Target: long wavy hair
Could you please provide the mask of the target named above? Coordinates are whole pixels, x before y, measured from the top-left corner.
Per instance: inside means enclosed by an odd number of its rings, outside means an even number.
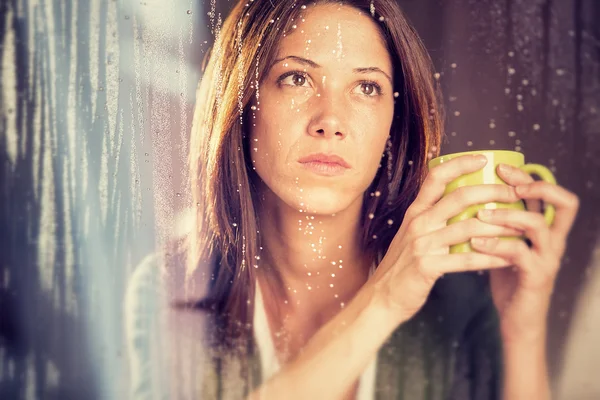
[[[257,207],[259,203],[255,182],[259,179],[251,165],[248,140],[252,114],[260,111],[253,105],[260,104],[260,85],[284,35],[301,16],[308,4],[324,3],[340,4],[340,0],[299,0],[293,1],[245,0],[238,3],[224,22],[216,20],[215,41],[199,85],[189,148],[189,173],[192,199],[195,206],[193,229],[184,244],[188,271],[208,263],[211,270],[208,296],[193,304],[195,308],[210,311],[216,318],[216,338],[230,349],[239,348],[239,340],[247,340],[252,333],[253,305],[255,286],[255,272],[261,241],[258,231]],[[443,127],[443,114],[431,60],[420,39],[403,14],[396,0],[343,0],[342,4],[361,10],[377,23],[392,60],[394,89],[397,93],[388,149],[382,160],[382,165],[364,196],[362,212],[362,247],[377,262],[383,256],[402,221],[407,208],[414,200],[426,175],[428,158],[438,154]]]

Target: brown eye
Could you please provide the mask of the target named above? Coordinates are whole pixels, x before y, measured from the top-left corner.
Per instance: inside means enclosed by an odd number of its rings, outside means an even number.
[[[296,74],[292,76],[292,83],[297,86],[303,86],[306,82],[306,78],[304,75]]]
[[[367,83],[363,83],[362,86],[362,90],[363,94],[371,96],[375,91],[376,89],[374,85],[372,84]]]

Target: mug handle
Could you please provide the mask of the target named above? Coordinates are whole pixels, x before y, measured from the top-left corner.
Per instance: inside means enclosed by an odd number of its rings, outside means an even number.
[[[538,164],[526,164],[520,167],[520,169],[529,174],[534,174],[540,177],[544,181],[552,184],[556,184],[556,179],[552,172],[546,167],[542,165]],[[546,222],[549,226],[553,223],[555,216],[555,207],[551,204],[547,204],[545,209],[544,216]]]

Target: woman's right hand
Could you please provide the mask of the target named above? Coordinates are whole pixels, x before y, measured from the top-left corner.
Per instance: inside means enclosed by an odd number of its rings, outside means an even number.
[[[404,219],[385,256],[370,281],[375,286],[376,300],[403,322],[411,318],[424,304],[436,280],[446,273],[508,267],[512,263],[502,258],[476,252],[449,254],[449,246],[468,241],[473,237],[521,236],[523,232],[509,228],[485,223],[473,217],[447,226],[448,220],[472,205],[494,202],[512,203],[520,200],[512,186],[499,184],[486,184],[462,187],[443,197],[447,184],[462,175],[477,171],[485,166],[487,159],[479,155],[467,155],[453,159],[431,169],[417,197],[408,209]]]

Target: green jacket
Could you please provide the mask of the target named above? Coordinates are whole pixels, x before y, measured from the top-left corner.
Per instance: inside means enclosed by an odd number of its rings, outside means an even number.
[[[490,297],[486,277],[474,273],[448,275],[439,281],[423,309],[411,320],[397,328],[378,352],[375,392],[375,399],[437,400],[442,399],[499,399],[501,376],[501,352],[497,316]],[[260,358],[257,345],[248,362],[251,373],[242,378],[240,360],[205,346],[202,333],[207,327],[213,326],[209,318],[192,311],[176,311],[168,306],[168,296],[158,256],[150,256],[139,265],[130,280],[127,291],[125,312],[130,372],[130,395],[136,399],[243,399],[250,391],[261,384]],[[174,285],[184,286],[182,280]]]

